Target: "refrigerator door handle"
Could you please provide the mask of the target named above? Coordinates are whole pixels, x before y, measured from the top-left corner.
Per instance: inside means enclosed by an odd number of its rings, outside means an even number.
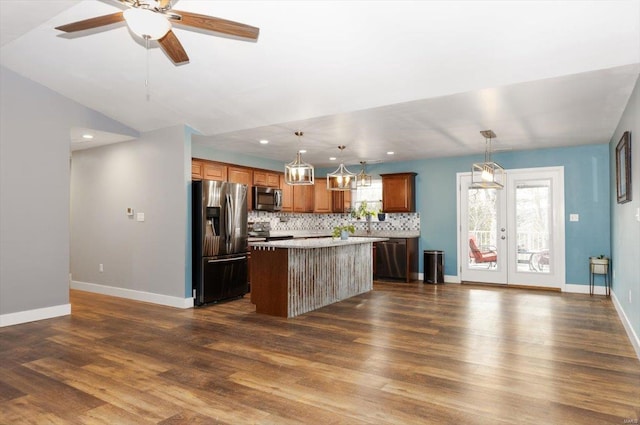
[[[242,257],[238,257],[227,259],[223,259],[209,260],[206,262],[211,263],[230,262],[235,261],[239,261],[243,260],[247,258],[246,256],[240,256]]]
[[[225,194],[226,208],[226,241],[229,246],[232,238],[233,226],[233,212],[232,201],[231,196],[227,193]]]

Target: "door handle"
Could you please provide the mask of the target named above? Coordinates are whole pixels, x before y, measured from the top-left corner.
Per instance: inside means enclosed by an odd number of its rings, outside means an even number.
[[[239,261],[243,260],[247,258],[246,256],[243,256],[241,257],[226,259],[209,260],[206,262],[210,263],[214,263],[227,262]]]

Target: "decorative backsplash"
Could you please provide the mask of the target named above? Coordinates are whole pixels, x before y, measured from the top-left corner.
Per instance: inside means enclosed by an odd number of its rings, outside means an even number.
[[[356,220],[352,218],[347,214],[278,213],[258,211],[249,211],[248,218],[248,222],[270,222],[272,230],[310,230],[323,229],[332,230],[335,226],[349,223],[353,223],[357,230],[367,230],[367,221],[364,219]],[[371,230],[378,231],[420,231],[420,222],[419,213],[387,213],[385,221],[380,222],[374,215],[371,222]]]

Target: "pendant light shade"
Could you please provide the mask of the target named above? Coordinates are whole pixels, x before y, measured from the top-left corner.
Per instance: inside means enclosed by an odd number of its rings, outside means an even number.
[[[165,36],[171,28],[171,23],[163,15],[147,9],[141,8],[131,8],[124,11],[123,15],[128,26],[136,35],[144,39],[156,40]]]
[[[356,181],[356,174],[349,171],[344,165],[345,164],[341,162],[341,163],[337,170],[332,173],[327,174],[327,189],[334,191],[344,191],[351,190],[355,189]],[[339,146],[338,148],[342,152],[345,148],[345,146]]]
[[[314,185],[314,166],[303,161],[300,150],[298,151],[295,160],[285,165],[285,183],[291,185]],[[293,133],[297,136],[299,141],[304,133],[300,131]]]
[[[482,163],[474,163],[472,166],[472,179],[471,188],[489,188],[502,189],[504,186],[504,168],[498,164],[492,161],[491,154],[491,139],[496,137],[496,134],[491,130],[484,130],[480,132],[485,138],[485,161]]]
[[[372,179],[371,175],[366,174],[366,161],[361,161],[360,163],[362,166],[361,172],[357,174],[356,179],[356,186],[359,187],[366,187],[371,186]]]

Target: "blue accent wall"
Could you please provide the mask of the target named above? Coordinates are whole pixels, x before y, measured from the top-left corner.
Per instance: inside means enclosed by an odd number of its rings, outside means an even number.
[[[497,153],[493,155],[495,161],[507,169],[564,166],[565,196],[566,283],[587,285],[589,280],[588,257],[595,255],[610,255],[609,170],[609,145],[602,144],[573,147]],[[421,222],[420,250],[437,249],[445,251],[445,275],[457,275],[458,262],[457,255],[457,226],[456,173],[469,172],[472,163],[482,159],[479,155],[371,165],[367,168],[371,174],[413,171],[418,173],[416,180],[416,202]],[[580,222],[568,222],[569,213],[580,214]],[[419,271],[423,270],[421,254]]]

